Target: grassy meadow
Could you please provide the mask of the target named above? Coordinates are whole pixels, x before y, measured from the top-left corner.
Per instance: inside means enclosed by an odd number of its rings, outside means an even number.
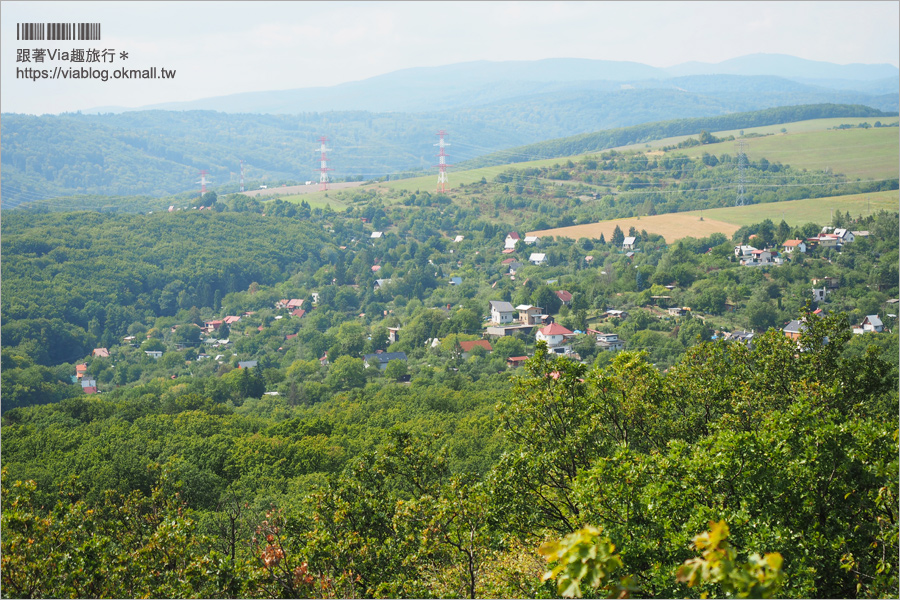
[[[766,136],[747,139],[746,152],[750,160],[766,159],[801,169],[829,169],[853,179],[870,180],[897,178],[900,173],[900,127],[837,130],[833,128],[843,124],[875,123],[873,118],[834,118],[814,120],[744,129],[745,134],[755,133]],[[455,195],[465,192],[464,186],[484,180],[490,182],[499,174],[509,169],[549,166],[569,160],[578,161],[586,155],[579,155],[502,165],[448,173],[450,192]],[[435,192],[437,185],[437,170],[431,174],[421,177],[369,184],[356,188],[361,191],[374,190],[382,194],[403,190],[412,193],[419,191]],[[343,199],[345,192],[331,190],[284,197],[288,201],[298,202],[305,200],[313,207],[329,207],[337,211],[345,210],[349,203]],[[731,141],[672,151],[696,157],[706,152],[713,154],[736,153],[735,142]],[[819,211],[814,218],[803,218],[803,212],[828,205],[827,213],[838,205],[818,198],[797,212],[784,208],[786,221],[792,224],[791,217],[803,222],[822,219]],[[680,136],[616,149],[659,153],[662,146],[673,145],[690,136]],[[718,137],[739,136],[740,130],[711,132]],[[883,123],[896,122],[896,117],[881,118]],[[897,193],[893,192],[895,209]],[[713,211],[706,211],[713,220]],[[385,196],[386,203],[393,201]],[[879,194],[869,194],[873,199]],[[848,210],[842,204],[840,210]]]

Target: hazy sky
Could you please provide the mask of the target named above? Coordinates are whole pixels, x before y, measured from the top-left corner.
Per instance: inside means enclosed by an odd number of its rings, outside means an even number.
[[[689,61],[716,62],[758,52],[788,54],[808,59],[840,63],[898,63],[900,52],[900,2],[289,2],[3,2],[0,6],[0,108],[3,112],[54,113],[104,106],[140,106],[159,102],[182,101],[247,91],[326,86],[362,79],[408,67],[435,66],[475,60],[530,60],[548,58],[579,58],[634,61],[662,68]],[[46,69],[58,66],[145,69],[155,66],[177,71],[174,79],[165,81],[31,80],[17,78],[17,71],[26,67]],[[17,40],[16,24],[26,22],[101,22],[102,42],[31,42]],[[17,62],[20,49],[114,49],[117,56],[112,64],[80,64],[47,60],[42,64]],[[127,62],[117,57],[121,51],[129,52]]]

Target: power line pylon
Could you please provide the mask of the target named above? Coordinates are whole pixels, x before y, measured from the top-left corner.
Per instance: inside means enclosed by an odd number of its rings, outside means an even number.
[[[320,143],[320,168],[315,170],[320,171],[320,184],[319,191],[327,191],[328,176],[326,172],[334,170],[327,167],[327,160],[326,153],[329,149],[326,148],[325,143],[327,139],[324,135],[319,139]]]
[[[201,178],[199,182],[195,182],[201,184],[201,190],[200,194],[201,198],[205,195],[206,191],[206,182],[207,184],[206,176],[208,172],[204,170],[199,171],[200,178]]]
[[[745,169],[747,165],[747,159],[746,154],[744,151],[745,141],[741,139],[738,143],[738,153],[737,153],[739,177],[738,188],[738,195],[735,206],[743,206],[746,204],[745,193]]]
[[[240,165],[240,191],[242,194],[245,190],[244,185],[244,162],[241,158]]]
[[[448,134],[443,129],[436,134],[439,136],[439,143],[433,145],[441,147],[438,155],[439,159],[439,164],[435,166],[439,167],[439,172],[437,186],[437,192],[442,193],[446,192],[446,187],[448,182],[446,170],[447,166],[451,166],[445,163],[446,153],[445,155],[444,148],[450,144],[444,142],[444,136]]]

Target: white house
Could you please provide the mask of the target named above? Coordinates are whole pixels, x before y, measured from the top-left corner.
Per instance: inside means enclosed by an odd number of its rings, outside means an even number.
[[[834,230],[834,234],[839,238],[841,244],[851,243],[854,241],[855,237],[853,232],[847,229],[840,228]]]
[[[526,236],[524,239],[524,243],[527,245],[539,245],[540,243],[540,238],[536,236]]]
[[[878,315],[867,315],[861,325],[861,329],[865,332],[883,332],[884,328],[883,324]]]
[[[529,258],[529,261],[535,265],[543,265],[546,261],[546,255],[543,253],[532,253]]]
[[[605,351],[617,351],[622,350],[626,347],[624,341],[620,340],[617,333],[598,333],[596,336],[598,347]]]
[[[756,248],[752,246],[744,245],[735,246],[735,256],[739,258],[743,257],[747,257],[751,256],[751,254]]]
[[[491,321],[497,325],[513,322],[515,310],[511,303],[503,301],[490,301],[489,303],[491,315]]]
[[[383,232],[377,231],[375,231],[371,233],[370,239],[379,239],[383,237]]]
[[[623,250],[635,250],[636,238],[635,236],[624,237],[623,245],[622,246]]]
[[[536,341],[544,341],[552,352],[560,354],[568,353],[571,349],[565,343],[567,336],[573,336],[573,332],[559,324],[553,323],[539,330],[536,334]]]
[[[505,240],[505,249],[514,249],[517,243],[520,239],[519,234],[515,232],[510,232],[507,236]]]
[[[788,254],[793,252],[796,250],[802,253],[805,253],[807,249],[806,243],[801,240],[793,239],[795,240],[786,240],[783,245],[783,249],[784,253]]]
[[[826,287],[821,288],[812,288],[813,297],[813,301],[818,303],[824,301],[827,295],[830,290]]]

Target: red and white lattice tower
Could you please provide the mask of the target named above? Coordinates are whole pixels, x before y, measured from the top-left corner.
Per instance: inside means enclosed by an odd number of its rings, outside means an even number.
[[[315,170],[320,171],[320,191],[323,191],[327,190],[328,177],[327,172],[334,170],[327,167],[327,160],[326,153],[329,149],[326,148],[325,143],[327,139],[324,135],[319,139],[320,143],[320,168]]]
[[[443,149],[450,144],[445,143],[444,138],[447,134],[443,129],[436,134],[439,136],[439,143],[433,145],[439,146],[440,150],[438,155],[439,159],[439,164],[435,166],[439,167],[439,172],[437,186],[437,192],[441,193],[446,192],[447,183],[448,183],[446,171],[447,166],[451,166],[445,162],[446,155]]]
[[[201,198],[206,192],[206,182],[207,184],[206,176],[208,172],[202,169],[199,173],[201,180],[196,183],[201,183]]]
[[[242,159],[240,162],[240,192],[244,192],[245,191],[244,184],[244,162]]]

